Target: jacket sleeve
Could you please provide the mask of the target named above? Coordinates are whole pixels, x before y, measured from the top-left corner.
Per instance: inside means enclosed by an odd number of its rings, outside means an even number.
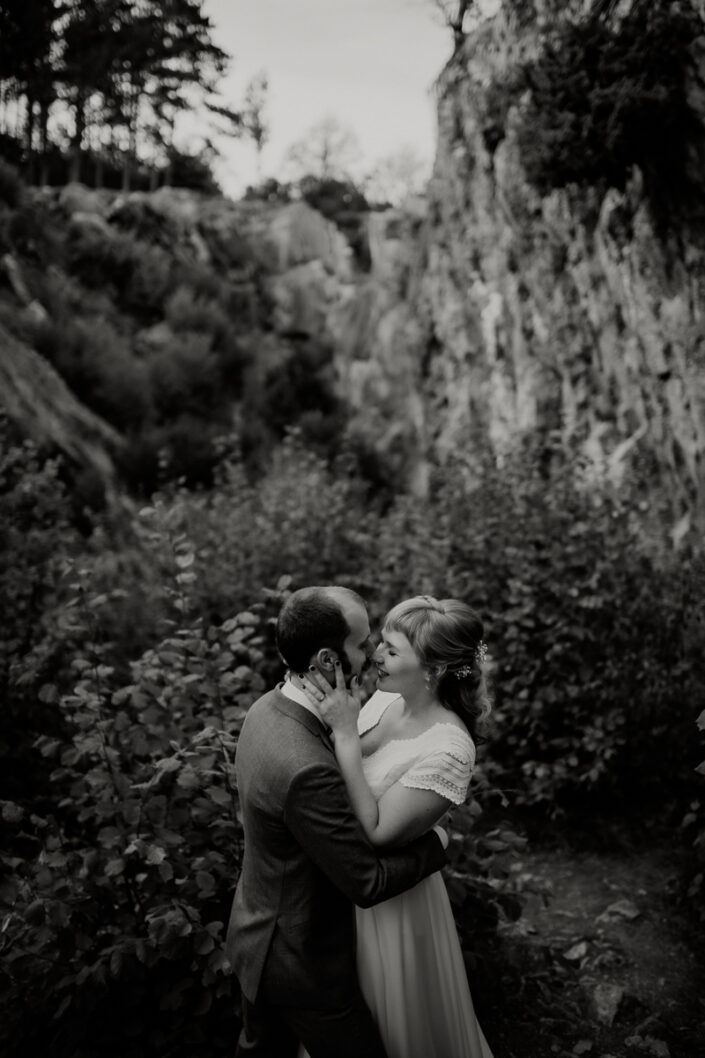
[[[428,875],[440,869],[446,862],[445,852],[437,834],[429,832],[401,849],[381,855],[370,845],[351,809],[342,777],[335,767],[317,762],[298,772],[289,787],[284,814],[286,824],[300,845],[337,888],[359,907],[370,907],[410,888]]]

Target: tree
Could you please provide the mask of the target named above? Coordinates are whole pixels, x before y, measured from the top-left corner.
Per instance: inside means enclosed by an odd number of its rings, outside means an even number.
[[[0,0],[0,81],[3,85],[3,98],[9,100],[25,99],[26,108],[23,136],[27,173],[32,176],[35,133],[38,117],[42,149],[46,150],[49,109],[55,98],[55,80],[52,67],[52,62],[58,41],[58,24],[65,12],[65,5],[49,0],[25,0],[21,4],[15,0]]]
[[[475,0],[433,0],[433,4],[441,16],[444,22],[453,33],[454,43],[456,49],[461,46],[465,38],[465,32],[464,28],[466,17],[475,5]]]
[[[380,159],[364,180],[364,190],[368,201],[380,204],[388,203],[397,205],[410,195],[422,193],[428,181],[430,165],[428,159],[421,156],[413,146],[406,145]]]
[[[261,178],[261,156],[263,148],[269,137],[269,127],[265,116],[268,88],[268,82],[265,72],[260,72],[251,79],[246,89],[242,111],[242,123],[247,133],[253,141],[256,150],[258,179]]]
[[[49,113],[54,104],[62,105],[70,120],[60,122],[70,155],[70,180],[85,179],[83,160],[87,145],[91,143],[97,158],[96,181],[103,179],[99,170],[109,149],[122,168],[124,190],[130,187],[132,166],[140,156],[150,164],[155,186],[160,170],[169,176],[170,159],[179,153],[174,140],[179,115],[202,108],[214,95],[229,58],[212,38],[212,24],[203,9],[205,0],[0,0],[0,104],[4,130],[8,128],[8,115],[13,119],[16,134],[6,136],[20,165],[23,161],[32,180],[33,159],[37,148],[44,165],[49,157]],[[209,108],[227,123],[228,134],[248,131],[260,151],[268,134],[263,112],[267,80],[260,74],[249,90],[244,111],[215,103]]]
[[[166,124],[166,138],[172,138],[176,112],[193,107],[193,93],[208,93],[214,90],[219,76],[224,72],[228,56],[211,39],[212,24],[203,11],[203,0],[132,0],[132,17],[123,28],[123,47],[120,53],[119,90],[115,98],[127,135],[123,187],[129,189],[131,162],[136,158],[140,131],[154,125],[156,104],[157,112],[156,120]]]
[[[69,179],[75,181],[81,180],[81,163],[90,101],[99,97],[103,105],[91,108],[98,115],[105,107],[106,100],[111,99],[114,92],[114,83],[122,42],[122,29],[129,20],[131,13],[131,0],[74,0],[63,33],[63,45],[59,75],[64,87],[65,98],[73,112],[73,134],[71,140],[71,165]]]
[[[68,99],[74,113],[72,178],[78,179],[89,100],[99,97],[104,124],[123,133],[123,187],[129,190],[132,166],[141,142],[147,143],[163,164],[173,145],[174,128],[178,113],[195,105],[194,94],[211,92],[225,69],[228,56],[211,39],[212,24],[203,11],[203,0],[74,0],[64,36],[63,71]]]
[[[336,117],[328,116],[310,128],[306,135],[291,145],[285,156],[285,164],[290,171],[292,179],[300,179],[306,176],[311,176],[324,180],[349,180],[360,154],[360,147],[354,132],[345,126]]]

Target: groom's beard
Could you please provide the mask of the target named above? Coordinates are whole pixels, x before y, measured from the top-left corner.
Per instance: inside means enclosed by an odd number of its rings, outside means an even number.
[[[352,667],[346,655],[343,652],[340,656],[341,665],[346,688],[350,689],[351,681],[353,677]]]
[[[346,688],[350,690],[352,680],[355,674],[353,672],[352,667],[346,655],[341,654],[340,659]],[[366,674],[370,671],[372,664],[371,659],[366,659],[362,666],[359,676],[359,682],[362,683]]]

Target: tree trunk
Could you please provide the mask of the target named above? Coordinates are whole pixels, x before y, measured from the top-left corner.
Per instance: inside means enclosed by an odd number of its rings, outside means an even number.
[[[130,190],[132,165],[137,157],[137,125],[140,95],[140,88],[133,85],[129,111],[128,136],[128,147],[125,155],[122,178],[122,190],[127,193]]]
[[[44,99],[40,102],[40,148],[41,154],[40,161],[39,182],[40,186],[45,187],[49,183],[48,160],[48,123],[50,103]]]
[[[75,107],[75,127],[71,147],[71,163],[69,177],[70,182],[80,182],[81,174],[82,148],[85,126],[85,101],[81,93],[77,97]]]
[[[471,0],[459,0],[455,19],[448,22],[453,33],[455,50],[458,50],[463,44],[465,40],[465,34],[463,30],[465,16],[471,5]]]
[[[129,192],[131,187],[131,157],[128,149],[124,154],[122,173],[122,179],[121,190],[124,192]]]
[[[25,137],[26,161],[25,166],[26,178],[28,183],[33,183],[33,176],[34,160],[33,147],[35,123],[35,109],[34,100],[28,91],[27,98]]]

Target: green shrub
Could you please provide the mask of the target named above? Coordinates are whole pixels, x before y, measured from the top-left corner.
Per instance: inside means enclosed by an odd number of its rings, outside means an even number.
[[[199,611],[221,620],[231,602],[244,605],[261,587],[288,573],[295,583],[348,582],[366,597],[375,624],[396,601],[416,593],[464,597],[484,615],[492,659],[496,728],[488,763],[492,777],[522,805],[556,813],[614,810],[625,815],[643,809],[657,814],[677,807],[692,790],[695,759],[688,733],[693,721],[686,704],[703,699],[705,677],[693,628],[705,619],[705,597],[697,554],[672,551],[648,536],[639,492],[626,484],[620,499],[581,483],[582,469],[571,460],[547,474],[544,459],[529,449],[501,469],[453,466],[438,474],[429,504],[402,495],[384,513],[370,504],[367,489],[344,460],[332,464],[302,447],[300,435],[291,435],[253,487],[238,460],[226,459],[213,492],[197,496],[181,492],[164,502],[181,502],[199,566]]]
[[[374,550],[377,518],[366,499],[366,487],[341,464],[329,465],[325,459],[305,449],[299,434],[292,432],[278,449],[267,471],[252,483],[237,451],[237,438],[225,442],[233,453],[221,459],[215,488],[209,494],[193,495],[183,490],[164,494],[164,502],[181,504],[189,536],[193,539],[199,568],[199,612],[207,613],[210,619],[222,619],[232,605],[243,606],[263,588],[288,574],[297,585],[316,582],[355,581],[356,587],[362,583]]]
[[[286,584],[251,609],[210,628],[194,613],[194,551],[181,529],[182,511],[178,502],[167,510],[161,504],[140,513],[135,540],[149,543],[162,571],[161,617],[169,629],[129,667],[112,665],[116,608],[130,593],[114,589],[125,580],[125,565],[103,551],[104,558],[73,568],[67,595],[52,609],[50,625],[55,642],[63,636],[64,664],[70,665],[71,689],[67,694],[62,673],[43,670],[41,687],[36,678],[25,683],[58,717],[35,742],[38,763],[51,767],[52,798],[32,802],[24,783],[0,798],[2,935],[0,1047],[9,1056],[37,1049],[58,1055],[148,1053],[228,1053],[236,1032],[236,982],[228,975],[223,953],[224,934],[243,844],[232,765],[237,734],[246,708],[264,687],[263,674],[279,668],[272,641],[270,617],[280,606]],[[68,566],[66,547],[57,547],[56,561]],[[138,614],[143,640],[152,633]],[[149,586],[137,582],[133,591],[149,595]],[[136,614],[126,609],[123,622]]]
[[[237,1029],[237,985],[223,957],[224,931],[243,850],[232,759],[242,718],[254,698],[282,674],[273,643],[272,623],[291,582],[285,576],[263,602],[210,627],[199,614],[210,559],[183,530],[193,520],[194,497],[185,492],[142,511],[136,528],[158,557],[164,578],[162,588],[171,616],[170,631],[123,672],[109,664],[111,647],[99,630],[113,603],[106,592],[94,592],[95,570],[78,571],[58,616],[80,631],[70,659],[75,684],[69,694],[54,682],[43,685],[43,697],[59,709],[62,725],[37,739],[36,748],[52,769],[53,802],[31,810],[19,797],[1,801],[4,880],[0,888],[3,1017],[0,1021],[0,1042],[9,1058],[33,1049],[68,1056],[168,1053],[185,1058],[195,1053],[229,1054]],[[471,829],[481,809],[476,805],[456,814],[452,828],[452,867],[449,884],[464,936],[485,939],[493,966],[497,962],[495,935],[500,916],[516,916],[521,908],[505,861],[524,841],[505,829],[478,836]],[[298,482],[309,490],[304,512],[297,511],[294,490],[281,514],[299,544],[313,527],[314,545],[334,545],[324,521],[313,517],[315,503],[325,502],[339,532],[344,521],[345,495],[332,478],[323,492],[321,462],[298,451]],[[288,462],[271,478],[267,500],[281,500],[286,470],[293,470],[293,441]],[[236,483],[231,466],[229,488]]]
[[[70,271],[89,289],[114,288],[122,293],[126,290],[131,277],[138,249],[133,238],[129,234],[117,232],[108,234],[97,228],[83,226],[70,232],[67,242],[67,264]]]
[[[263,608],[238,614],[216,629],[184,616],[176,629],[132,666],[130,683],[116,687],[113,669],[104,663],[100,646],[74,657],[75,689],[59,701],[70,738],[40,737],[37,749],[56,766],[51,778],[60,799],[52,812],[29,816],[19,804],[5,801],[2,815],[26,849],[24,859],[3,855],[5,922],[3,935],[4,1015],[0,1032],[6,1054],[20,1053],[23,1047],[41,1048],[59,1056],[100,1052],[189,1054],[218,1048],[224,1053],[235,1032],[235,980],[228,975],[223,951],[224,931],[241,854],[242,837],[232,763],[237,735],[246,708],[264,685],[258,672],[269,643]],[[187,607],[180,590],[188,583],[193,555],[185,538],[174,536],[176,583],[172,599],[177,612]],[[78,581],[74,603],[89,623],[96,601]]]
[[[135,239],[131,233],[114,230],[106,232],[96,227],[82,226],[71,231],[67,240],[66,257],[69,270],[88,288],[113,290],[121,308],[137,315],[146,323],[160,319],[166,297],[173,285],[173,256],[161,247]]]
[[[5,230],[5,236],[12,252],[25,259],[25,264],[38,267],[43,270],[61,259],[63,240],[47,201],[24,195],[18,203],[17,207],[10,213]]]
[[[146,245],[159,246],[166,249],[172,249],[177,243],[180,235],[179,224],[165,212],[154,207],[146,197],[129,197],[119,199],[114,203],[110,211],[110,223],[122,232],[130,232],[133,237]]]
[[[224,309],[218,301],[198,294],[187,286],[180,285],[169,298],[165,307],[165,318],[176,333],[186,330],[211,335],[211,348],[221,348],[227,345],[232,323]]]
[[[177,265],[176,281],[179,285],[190,289],[197,300],[214,301],[222,303],[227,303],[231,288],[229,283],[223,278],[222,273],[213,267],[194,260],[180,260]]]
[[[375,629],[391,604],[419,592],[463,597],[485,617],[495,706],[495,734],[483,752],[475,789],[481,804],[494,808],[506,798],[546,816],[562,812],[571,823],[609,808],[617,819],[644,827],[668,809],[694,850],[688,899],[703,908],[703,797],[694,770],[702,755],[691,734],[705,695],[703,565],[695,550],[663,550],[636,483],[625,482],[619,498],[589,482],[581,463],[529,447],[501,468],[454,463],[436,474],[428,501],[401,495],[385,511],[373,505],[351,459],[329,461],[307,449],[293,432],[253,484],[238,456],[238,438],[223,439],[214,489],[194,492],[170,483],[131,521],[106,516],[85,541],[72,528],[56,465],[41,460],[32,446],[6,443],[0,473],[0,509],[5,561],[0,567],[0,605],[11,615],[1,649],[5,690],[3,788],[0,798],[2,953],[0,1048],[9,1058],[35,1050],[65,1058],[94,1055],[229,1053],[236,1029],[236,983],[223,972],[223,932],[242,851],[231,757],[242,716],[259,691],[282,676],[271,629],[274,615],[288,589],[316,582],[348,583],[367,598]],[[449,887],[462,936],[479,968],[501,977],[497,925],[522,909],[510,855],[524,843],[512,830],[486,821],[475,804],[453,816]]]
[[[690,43],[703,32],[703,22],[690,3],[674,5],[666,0],[639,0],[626,16],[613,25],[596,10],[578,22],[564,21],[546,42],[539,58],[524,70],[531,89],[531,102],[525,110],[519,133],[519,147],[527,176],[542,193],[570,183],[622,187],[636,164],[642,170],[653,206],[676,205],[688,184],[687,163],[688,142],[698,130],[685,95]]]
[[[689,852],[689,864],[686,872],[685,885],[685,898],[698,914],[701,920],[705,922],[705,793],[703,793],[701,782],[695,798],[689,803],[687,811],[681,822]],[[702,740],[702,735],[705,730],[705,709],[697,717],[696,723]],[[698,764],[696,771],[700,776],[705,776],[705,759]]]
[[[367,217],[370,207],[363,193],[351,182],[328,178],[306,176],[299,183],[302,198],[325,217],[335,223],[347,238],[356,259],[361,268],[368,270],[371,264],[367,228]]]
[[[173,341],[169,346],[150,356],[148,363],[151,385],[157,410],[165,418],[172,419],[183,413],[196,415],[206,421],[214,408],[220,404],[221,384],[220,367],[216,355],[212,352],[210,334],[192,331],[175,333]]]
[[[62,569],[67,556],[80,545],[80,539],[70,524],[71,509],[67,493],[60,480],[58,462],[41,458],[34,444],[14,438],[3,420],[0,424],[0,611],[3,615],[0,637],[0,768],[5,796],[24,795],[30,802],[45,789],[45,771],[32,760],[31,746],[38,733],[56,727],[51,700],[39,690],[47,680],[60,679],[66,663],[53,635],[53,611],[62,598]]]
[[[24,192],[23,184],[18,170],[0,158],[0,201],[12,208],[16,208],[21,204]]]
[[[108,319],[100,316],[75,317],[65,313],[36,328],[34,334],[34,347],[53,364],[77,396],[89,407],[119,429],[131,429],[143,423],[151,414],[151,382],[148,366],[134,355],[127,340]]]
[[[347,411],[333,389],[332,350],[314,339],[302,337],[291,339],[288,344],[278,343],[275,357],[271,355],[271,347],[262,355],[255,346],[246,357],[251,369],[244,371],[241,431],[243,450],[251,463],[263,465],[278,442],[293,428],[299,431],[310,448],[319,444],[318,451],[324,454],[337,453],[345,435]]]
[[[581,484],[581,468],[571,460],[548,475],[542,461],[529,451],[497,472],[487,467],[468,489],[460,468],[450,472],[433,499],[431,524],[416,510],[392,530],[398,551],[393,569],[406,571],[407,586],[466,598],[486,616],[494,667],[496,736],[491,751],[495,777],[522,803],[552,812],[606,809],[618,802],[620,812],[662,811],[692,788],[692,760],[689,706],[705,695],[705,674],[691,626],[705,619],[702,559],[685,551],[679,554],[649,538],[639,492],[625,483],[622,499]],[[379,554],[391,554],[384,525]]]
[[[133,265],[121,305],[146,323],[159,320],[162,316],[166,299],[173,287],[174,269],[173,255],[160,247],[146,243],[137,243],[133,248]]]
[[[172,147],[169,154],[168,171],[171,185],[175,187],[191,188],[211,195],[222,194],[221,189],[205,152],[194,154],[178,150]]]
[[[169,480],[181,482],[190,488],[208,487],[212,486],[218,459],[216,452],[217,441],[221,428],[220,423],[186,412],[149,432],[151,443],[155,445],[159,463],[159,481]]]

